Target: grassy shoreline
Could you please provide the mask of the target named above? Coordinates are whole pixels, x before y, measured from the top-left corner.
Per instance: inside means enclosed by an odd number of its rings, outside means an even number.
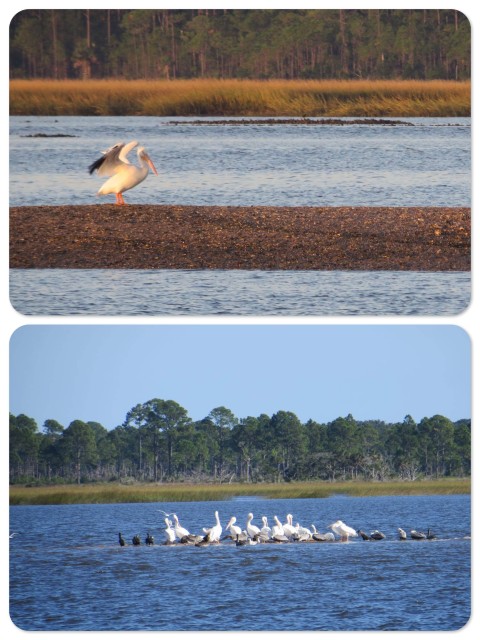
[[[194,79],[190,80],[63,80],[10,80],[10,115],[85,115],[108,116],[136,115],[151,116],[287,116],[312,117],[324,116],[417,117],[465,117],[470,115],[471,103],[471,86],[470,81],[368,80],[248,80]]]
[[[109,503],[148,502],[179,502],[227,500],[241,496],[251,496],[274,499],[313,498],[327,498],[336,494],[342,494],[354,497],[365,497],[395,495],[440,495],[469,494],[471,490],[471,479],[456,479],[425,480],[410,482],[399,481],[381,482],[350,481],[344,482],[304,482],[284,484],[186,484],[182,483],[170,484],[137,484],[129,485],[106,483],[80,485],[46,486],[37,487],[17,486],[10,486],[10,505],[105,504]]]

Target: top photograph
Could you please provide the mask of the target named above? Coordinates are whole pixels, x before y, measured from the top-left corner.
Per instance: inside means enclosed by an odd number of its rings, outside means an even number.
[[[420,316],[459,315],[469,307],[471,296],[471,28],[468,18],[460,11],[440,9],[266,9],[28,9],[15,14],[10,24],[9,135],[9,227],[10,303],[22,315],[63,316]]]

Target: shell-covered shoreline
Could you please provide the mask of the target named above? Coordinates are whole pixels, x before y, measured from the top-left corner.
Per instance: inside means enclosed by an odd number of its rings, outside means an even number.
[[[10,268],[240,269],[281,270],[370,270],[469,271],[471,259],[470,246],[470,208],[462,207],[282,207],[252,206],[114,205],[92,205],[32,206],[10,208]]]

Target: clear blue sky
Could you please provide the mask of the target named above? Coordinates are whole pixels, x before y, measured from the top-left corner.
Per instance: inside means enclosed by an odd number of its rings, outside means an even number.
[[[175,400],[185,408],[193,420],[204,418],[215,407],[225,405],[239,418],[284,410],[294,411],[303,422],[311,418],[320,422],[327,422],[350,413],[358,420],[376,418],[388,421],[401,421],[408,412],[417,420],[439,413],[454,420],[470,416],[470,339],[463,330],[452,325],[314,325],[135,325],[30,325],[19,328],[13,335],[10,344],[10,411],[14,414],[24,413],[37,421],[39,429],[47,418],[56,419],[66,427],[74,419],[98,421],[109,430],[122,423],[127,412],[135,405],[156,398]]]

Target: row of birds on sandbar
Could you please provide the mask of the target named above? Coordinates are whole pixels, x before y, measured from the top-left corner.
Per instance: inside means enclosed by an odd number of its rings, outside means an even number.
[[[237,524],[237,520],[234,516],[230,518],[224,530],[221,524],[218,511],[215,511],[215,524],[209,528],[203,528],[202,533],[198,534],[192,533],[180,524],[177,514],[165,514],[164,545],[172,545],[179,544],[186,545],[205,546],[211,544],[217,544],[225,540],[233,541],[237,546],[252,545],[263,543],[320,542],[348,542],[350,538],[359,537],[366,541],[377,541],[385,539],[386,535],[378,530],[374,530],[368,533],[360,529],[356,530],[339,519],[327,527],[330,531],[323,533],[318,531],[313,523],[309,528],[293,522],[293,514],[287,514],[286,521],[282,524],[277,516],[273,517],[274,524],[270,527],[266,516],[261,517],[263,525],[259,527],[253,523],[254,517],[252,513],[248,514],[244,530]],[[415,540],[433,539],[437,537],[428,529],[426,533],[415,530],[410,530],[410,539]],[[398,527],[398,538],[403,541],[408,539],[406,531]],[[154,538],[149,531],[145,539],[145,544],[154,545]],[[140,535],[136,534],[132,539],[132,544],[136,546],[141,545]],[[127,544],[121,532],[119,532],[119,546],[126,546]]]

